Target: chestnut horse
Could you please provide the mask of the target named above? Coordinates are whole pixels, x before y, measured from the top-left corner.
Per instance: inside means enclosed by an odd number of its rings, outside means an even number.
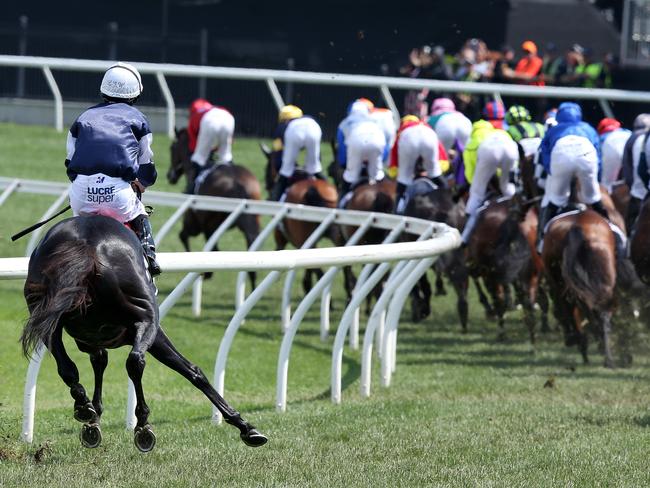
[[[615,303],[615,288],[617,280],[617,265],[615,237],[607,221],[597,213],[591,210],[563,215],[552,220],[545,236],[542,256],[545,273],[553,303],[554,315],[564,329],[566,346],[577,344],[584,361],[588,363],[586,325],[601,339],[605,358],[605,367],[614,367],[610,344],[611,324]]]

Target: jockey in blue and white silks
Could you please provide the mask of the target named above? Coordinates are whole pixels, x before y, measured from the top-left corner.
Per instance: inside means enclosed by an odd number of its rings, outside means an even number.
[[[339,125],[337,132],[337,158],[340,165],[345,168],[340,194],[342,198],[360,179],[364,161],[367,163],[368,178],[372,181],[381,181],[384,177],[383,162],[389,149],[384,132],[375,119],[371,118],[369,106],[365,101],[357,100],[351,104],[347,116]]]
[[[65,163],[67,174],[71,181],[70,202],[74,215],[105,215],[124,223],[128,223],[142,242],[149,264],[149,269],[152,276],[160,273],[160,269],[155,260],[155,249],[151,228],[145,208],[132,187],[141,192],[156,182],[157,174],[152,158],[153,154],[151,149],[152,135],[148,120],[141,112],[132,106],[142,92],[141,76],[134,67],[125,63],[117,63],[108,69],[103,78],[100,89],[104,102],[89,108],[77,118],[70,128],[67,139],[67,155]]]
[[[542,200],[538,231],[538,239],[540,243],[546,225],[569,201],[573,176],[577,178],[580,185],[581,201],[592,206],[592,208],[607,219],[608,215],[602,204],[599,183],[599,175],[601,171],[601,159],[600,140],[596,130],[582,119],[582,110],[576,103],[566,102],[559,106],[556,118],[557,124],[548,130],[540,146],[540,160],[547,174],[544,199]]]

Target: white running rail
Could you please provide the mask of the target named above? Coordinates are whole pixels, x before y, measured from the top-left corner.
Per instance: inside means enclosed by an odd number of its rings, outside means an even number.
[[[215,359],[214,386],[223,395],[226,362],[233,340],[248,313],[283,272],[304,268],[330,267],[325,274],[299,304],[289,322],[282,343],[278,359],[276,409],[285,411],[287,403],[288,368],[292,342],[305,314],[316,300],[330,285],[334,276],[343,266],[357,264],[380,264],[373,272],[367,271],[359,282],[337,330],[332,359],[332,399],[336,404],[341,402],[341,367],[344,339],[363,300],[395,262],[388,282],[369,320],[364,343],[364,362],[362,387],[365,395],[369,393],[369,355],[372,350],[372,337],[376,332],[378,343],[382,345],[382,373],[385,386],[390,381],[386,368],[394,369],[395,360],[395,340],[400,312],[412,286],[438,256],[461,245],[458,231],[443,224],[402,216],[304,206],[291,204],[175,194],[150,191],[143,196],[146,203],[177,208],[209,210],[230,213],[229,217],[210,237],[202,252],[162,252],[158,254],[159,263],[166,273],[177,272],[188,273],[160,304],[161,320],[202,272],[231,270],[246,271],[271,271],[247,298],[238,290],[238,306],[226,330]],[[274,217],[251,247],[257,250],[285,216],[319,223],[304,249],[276,251],[208,252],[241,213],[261,214]],[[61,205],[68,187],[67,183],[59,183],[0,177],[0,205],[6,203],[14,193],[44,194],[59,198],[44,212],[44,218]],[[30,363],[25,386],[22,438],[29,443],[33,440],[36,382],[45,348],[41,343]],[[343,247],[312,248],[331,224],[356,225],[358,229]],[[24,279],[27,273],[29,257],[0,258],[0,279]],[[370,227],[388,230],[384,244],[359,246],[355,245]],[[182,212],[175,212],[161,227],[159,237],[163,237],[182,216]],[[133,427],[134,397],[130,393],[127,408],[127,426]],[[392,243],[402,231],[419,236],[417,241]],[[380,317],[388,316],[387,324],[388,338],[382,337]],[[213,421],[220,422],[220,416],[213,412]],[[326,338],[327,330],[321,330],[321,337]],[[34,234],[41,235],[42,228]]]

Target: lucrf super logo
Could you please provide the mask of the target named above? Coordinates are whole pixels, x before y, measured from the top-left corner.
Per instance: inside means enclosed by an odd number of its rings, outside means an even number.
[[[87,201],[90,203],[105,203],[112,202],[114,198],[115,194],[115,186],[110,186],[108,187],[88,187],[87,196]]]

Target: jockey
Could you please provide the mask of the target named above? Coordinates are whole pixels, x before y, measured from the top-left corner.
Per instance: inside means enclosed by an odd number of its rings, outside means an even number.
[[[209,168],[209,162],[212,152],[216,150],[217,164],[232,164],[232,144],[235,122],[234,118],[231,113],[224,108],[215,106],[206,100],[200,98],[193,101],[190,106],[188,127],[189,145],[191,156],[193,175],[188,175],[188,185],[192,185],[201,172]],[[185,193],[193,193],[193,186],[188,186]]]
[[[542,203],[538,227],[538,251],[541,251],[545,225],[569,202],[571,190],[571,181],[574,176],[578,178],[583,203],[591,205],[593,209],[607,219],[608,215],[602,203],[598,179],[601,164],[600,145],[598,135],[595,129],[582,120],[582,111],[578,103],[564,102],[559,107],[556,118],[558,124],[547,131],[540,147],[540,159],[548,175],[546,180],[545,193]]]
[[[136,68],[129,64],[119,62],[106,70],[101,83],[100,90],[104,102],[89,108],[78,117],[72,125],[67,136],[67,154],[65,164],[68,176],[72,183],[70,189],[70,203],[74,216],[85,215],[104,215],[128,224],[141,241],[148,263],[151,276],[159,275],[161,271],[155,257],[155,249],[150,222],[144,206],[134,191],[143,192],[156,181],[157,173],[153,162],[152,135],[148,120],[140,111],[133,107],[143,90],[141,77]]]
[[[625,220],[627,231],[631,232],[634,223],[640,211],[641,205],[647,194],[648,190],[639,172],[639,167],[642,156],[646,161],[647,168],[647,153],[645,149],[646,141],[650,128],[650,114],[642,113],[637,116],[633,124],[633,132],[631,136],[627,141],[624,148],[622,160],[622,169],[623,179],[630,189],[630,199]]]
[[[273,142],[273,160],[279,175],[271,194],[271,200],[278,201],[288,186],[290,178],[294,175],[298,156],[301,150],[305,148],[305,165],[304,170],[311,176],[324,180],[320,158],[320,147],[322,135],[322,131],[318,123],[311,116],[305,116],[300,108],[294,105],[286,105],[280,110],[278,119],[279,123],[276,129]]]
[[[511,136],[513,140],[519,144],[525,157],[529,157],[537,152],[542,139],[545,133],[545,128],[542,124],[531,121],[531,116],[528,110],[524,107],[520,105],[514,105],[509,108],[505,116],[505,120],[508,125],[507,131]]]
[[[375,120],[383,131],[387,142],[387,147],[391,148],[394,144],[396,139],[397,128],[395,124],[395,119],[391,110],[387,108],[381,108],[373,107],[370,111],[370,115],[373,120]],[[387,150],[384,156],[384,162],[387,163],[389,154]]]
[[[504,119],[506,111],[505,106],[501,101],[494,100],[487,103],[483,109],[482,114],[484,119],[491,123],[495,128],[500,129],[507,129],[507,123],[505,123]]]
[[[448,98],[438,98],[433,101],[431,108],[431,113],[427,123],[436,131],[436,133],[448,153],[452,149],[455,142],[458,141],[462,147],[465,147],[472,131],[472,124],[470,120],[460,112],[456,111],[454,102]]]
[[[632,134],[630,131],[621,127],[621,123],[617,120],[612,118],[604,118],[598,124],[597,131],[600,136],[600,140],[602,155],[602,171],[601,182],[608,192],[612,192],[612,186],[619,178],[620,171],[622,166],[622,160],[625,144]]]
[[[370,115],[370,111],[367,103],[361,100],[356,100],[350,105],[347,116],[339,125],[337,131],[337,158],[340,165],[345,168],[342,179],[340,195],[342,199],[349,192],[353,185],[359,182],[364,162],[366,162],[369,181],[379,181],[384,178],[383,161],[388,150],[386,138],[382,129]]]
[[[437,135],[431,127],[414,115],[407,115],[401,119],[401,123],[395,143],[392,148],[390,157],[391,161],[390,166],[396,166],[398,170],[397,177],[397,185],[395,203],[396,209],[406,189],[414,180],[417,160],[421,158],[424,172],[439,187],[446,187],[446,183],[442,175],[442,171],[439,161],[439,143]]]
[[[461,237],[464,246],[468,243],[478,217],[478,211],[485,199],[488,184],[493,175],[500,169],[499,183],[502,195],[508,197],[515,194],[515,186],[513,180],[519,157],[517,145],[506,131],[494,127],[489,121],[479,120],[473,124],[472,134],[463,154],[466,180],[471,184],[469,197],[466,207],[466,214],[468,219]]]

